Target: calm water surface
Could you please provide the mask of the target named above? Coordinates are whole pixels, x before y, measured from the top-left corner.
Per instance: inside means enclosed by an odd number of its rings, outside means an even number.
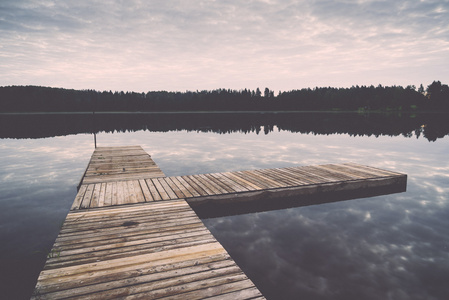
[[[319,135],[296,133],[275,129],[265,135],[263,126],[260,132],[218,134],[210,132],[179,131],[161,132],[145,131],[97,134],[98,146],[141,145],[168,176],[262,168],[330,163],[353,162],[409,174],[407,192],[403,193],[303,207],[217,218],[204,219],[205,224],[268,299],[444,299],[449,293],[449,165],[449,136],[444,136],[431,143],[423,137],[383,136],[350,136],[346,134]],[[0,286],[2,299],[26,299],[31,294],[40,271],[76,194],[76,187],[93,151],[93,137],[89,134],[76,134],[66,136],[35,139],[0,139]]]

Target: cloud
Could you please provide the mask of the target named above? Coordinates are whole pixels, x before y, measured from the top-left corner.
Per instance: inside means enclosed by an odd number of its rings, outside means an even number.
[[[208,89],[222,87],[237,88],[265,86],[283,90],[317,85],[388,84],[394,83],[417,84],[446,76],[447,72],[440,66],[448,64],[449,38],[449,1],[293,1],[287,0],[255,1],[114,1],[105,1],[5,1],[1,4],[0,17],[1,71],[0,84],[32,84],[57,85],[66,87],[146,91],[150,89],[182,90],[187,89]],[[424,77],[418,71],[427,67]]]

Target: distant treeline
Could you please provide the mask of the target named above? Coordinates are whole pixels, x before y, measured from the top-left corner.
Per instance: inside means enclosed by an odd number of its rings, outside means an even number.
[[[448,113],[367,113],[313,113],[309,112],[299,113],[274,113],[270,112],[260,113],[188,113],[141,113],[119,114],[88,113],[82,114],[6,114],[0,115],[0,138],[40,138],[85,133],[147,131],[158,132],[181,131],[208,132],[223,134],[236,132],[247,133],[262,133],[267,134],[279,130],[313,135],[347,134],[351,136],[389,136],[422,137],[430,141],[435,141],[449,134]]]
[[[0,87],[0,112],[53,112],[120,111],[226,111],[327,111],[331,110],[350,111],[387,111],[391,110],[404,111],[449,111],[449,87],[439,81],[435,81],[425,89],[422,84],[419,88],[412,86],[403,87],[399,86],[355,86],[348,88],[317,87],[283,92],[279,92],[277,96],[269,88],[252,90],[245,89],[241,90],[220,89],[209,91],[191,91],[181,92],[151,91],[147,93],[78,90],[32,86],[14,86]]]

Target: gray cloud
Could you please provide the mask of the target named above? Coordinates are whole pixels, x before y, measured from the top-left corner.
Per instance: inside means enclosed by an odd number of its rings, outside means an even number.
[[[417,84],[447,77],[448,73],[442,66],[449,63],[449,1],[274,1],[136,1],[25,1],[2,1],[0,12],[0,67],[1,71],[0,84],[37,84],[79,88],[118,89],[144,91],[152,89],[182,90],[187,89],[206,89],[222,87],[237,88],[264,86],[285,90],[307,86],[326,85],[349,86],[355,84]]]

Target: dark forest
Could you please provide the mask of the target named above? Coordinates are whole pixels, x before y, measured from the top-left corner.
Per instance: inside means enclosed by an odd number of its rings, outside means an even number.
[[[208,91],[189,91],[183,92],[151,91],[146,93],[79,90],[33,86],[10,86],[0,87],[0,112],[106,112],[138,112],[187,111],[360,111],[449,111],[449,86],[439,81],[435,81],[426,88],[411,86],[404,87],[398,86],[355,86],[348,88],[316,87],[280,92],[276,95],[270,88],[252,90],[246,89],[241,90],[219,89]]]

